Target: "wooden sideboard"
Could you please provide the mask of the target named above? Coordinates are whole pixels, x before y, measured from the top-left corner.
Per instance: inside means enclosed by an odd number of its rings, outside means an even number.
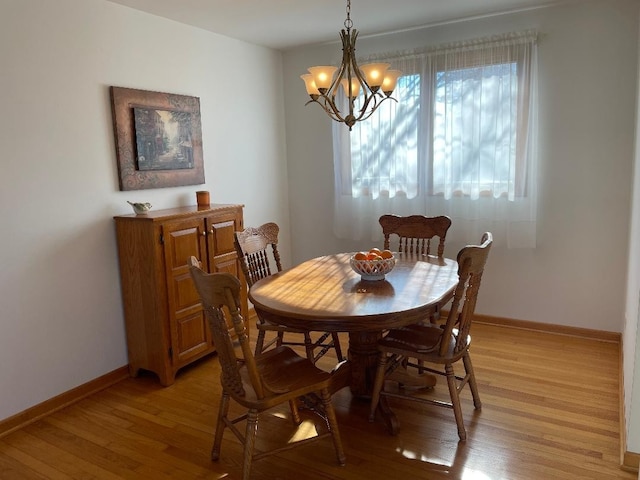
[[[192,255],[200,260],[206,272],[226,272],[236,275],[242,283],[242,314],[248,319],[246,287],[234,246],[234,233],[243,229],[243,205],[223,204],[212,204],[208,207],[189,206],[163,210],[152,210],[144,215],[124,215],[115,217],[121,284],[126,331],[130,374],[136,377],[141,369],[156,373],[162,385],[167,386],[172,384],[179,369],[216,350],[213,342],[198,295],[191,279],[187,261]]]

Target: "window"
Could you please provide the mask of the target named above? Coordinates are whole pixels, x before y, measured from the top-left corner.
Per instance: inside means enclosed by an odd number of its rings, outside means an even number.
[[[497,244],[504,242],[511,247],[535,247],[535,52],[536,34],[527,33],[439,47],[425,52],[384,58],[404,72],[394,93],[397,102],[386,100],[367,121],[357,123],[350,134],[342,124],[334,125],[334,159],[336,178],[335,230],[339,237],[357,239],[369,235],[373,241],[379,237],[377,219],[382,213],[448,215],[453,219],[452,233],[462,242],[470,243],[478,241],[483,231],[492,230]]]
[[[385,101],[368,121],[356,123],[350,135],[351,161],[351,185],[353,197],[368,196],[376,197],[381,194],[394,196],[397,192],[405,192],[410,199],[416,197],[418,189],[418,126],[420,111],[420,75],[406,75],[399,79],[395,95],[399,102]]]
[[[432,193],[439,194],[463,195],[476,198],[483,194],[498,196],[504,195],[513,190],[515,180],[514,169],[510,167],[515,164],[515,145],[517,137],[515,125],[517,96],[516,63],[508,63],[488,66],[437,72],[435,82],[434,123],[433,134],[433,172]]]

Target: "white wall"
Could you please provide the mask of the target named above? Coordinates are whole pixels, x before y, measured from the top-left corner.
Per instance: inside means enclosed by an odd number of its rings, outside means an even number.
[[[640,95],[637,95],[636,100],[637,111],[636,115],[635,164],[633,180],[634,190],[632,205],[631,228],[628,271],[627,298],[625,312],[625,322],[623,334],[623,366],[625,403],[624,403],[626,424],[627,450],[633,452],[640,452],[640,350],[637,346],[640,342],[640,329],[638,323],[640,316],[639,306],[640,302],[640,121]],[[637,92],[640,92],[640,73],[638,77]]]
[[[535,250],[492,249],[477,309],[480,314],[618,332],[623,329],[633,152],[639,2],[632,0],[585,1],[572,4],[440,26],[392,35],[367,38],[362,31],[357,46],[359,55],[408,49],[505,32],[536,28],[540,33],[540,160],[538,246]],[[333,178],[330,121],[317,105],[303,106],[307,99],[303,83],[298,77],[308,66],[339,62],[340,45],[333,44],[292,50],[284,55],[285,106],[291,207],[291,227],[297,238],[293,247],[294,262],[335,251],[355,251],[371,245],[337,239],[332,232]],[[447,245],[447,254],[453,256],[462,245]],[[357,10],[351,15],[357,28]]]
[[[210,189],[213,203],[245,203],[245,225],[272,220],[283,225],[283,242],[288,245],[289,228],[282,83],[282,57],[277,52],[226,38],[101,0],[2,0],[0,7],[0,146],[0,218],[2,226],[0,265],[0,420],[127,364],[113,215],[132,212],[126,201],[150,201],[156,209],[195,204],[195,190]],[[108,86],[112,85],[200,97],[206,184],[175,188],[119,192]],[[259,96],[246,68],[261,71]]]

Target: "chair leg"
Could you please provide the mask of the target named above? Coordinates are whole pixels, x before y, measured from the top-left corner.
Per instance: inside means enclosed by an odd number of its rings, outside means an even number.
[[[463,361],[466,373],[469,377],[469,384],[472,394],[475,409],[479,410],[482,408],[482,404],[480,398],[474,371],[468,349],[463,357]]]
[[[265,331],[260,329],[256,329],[258,330],[257,341],[256,339],[255,355],[257,356],[261,354],[263,350],[264,346],[265,336]]]
[[[346,463],[346,458],[339,433],[337,420],[328,389],[324,388],[321,392],[321,397],[327,420],[332,437],[336,453],[336,455],[339,465],[344,466]]]
[[[211,453],[211,460],[216,461],[219,459],[223,434],[226,424],[224,420],[227,416],[229,411],[230,399],[229,395],[223,392],[221,399],[216,426],[213,445]]]
[[[335,333],[332,333],[333,346],[335,350],[338,361],[339,362],[343,361],[344,359],[342,352],[338,334],[338,333],[333,332]]]
[[[292,420],[295,425],[300,425],[301,421],[301,418],[299,412],[298,406],[297,399],[291,399],[293,400],[289,400],[289,404],[292,415]]]
[[[306,355],[309,360],[310,361],[315,364],[314,352],[313,343],[310,335],[309,332],[305,332],[304,335],[304,343],[305,347]]]
[[[243,472],[242,476],[243,480],[249,480],[254,447],[257,433],[258,423],[258,412],[254,409],[250,409],[247,415],[247,418],[244,449]]]
[[[464,425],[464,421],[461,408],[458,389],[457,388],[457,382],[452,364],[446,364],[445,369],[447,381],[450,393],[451,401],[457,426],[459,438],[462,441],[466,440],[466,431]]]
[[[383,386],[387,361],[387,355],[383,352],[379,352],[378,366],[376,372],[373,388],[371,402],[369,418],[369,422],[373,422],[375,419],[375,415],[378,405],[380,398],[380,393]]]
[[[327,339],[332,335],[328,332],[323,332],[318,339],[312,341],[312,349],[314,357],[313,363],[315,364],[318,360],[324,356],[331,348],[335,348],[334,342]],[[317,353],[315,353],[316,348],[321,350]]]

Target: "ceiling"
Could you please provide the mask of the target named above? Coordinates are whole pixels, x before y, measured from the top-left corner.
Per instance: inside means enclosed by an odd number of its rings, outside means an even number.
[[[109,1],[247,42],[280,50],[284,50],[299,46],[339,40],[339,30],[343,28],[346,15],[346,0],[125,0],[109,0]],[[351,18],[354,26],[363,36],[391,32],[464,19],[534,8],[538,8],[558,3],[557,0],[354,0],[351,6]]]

